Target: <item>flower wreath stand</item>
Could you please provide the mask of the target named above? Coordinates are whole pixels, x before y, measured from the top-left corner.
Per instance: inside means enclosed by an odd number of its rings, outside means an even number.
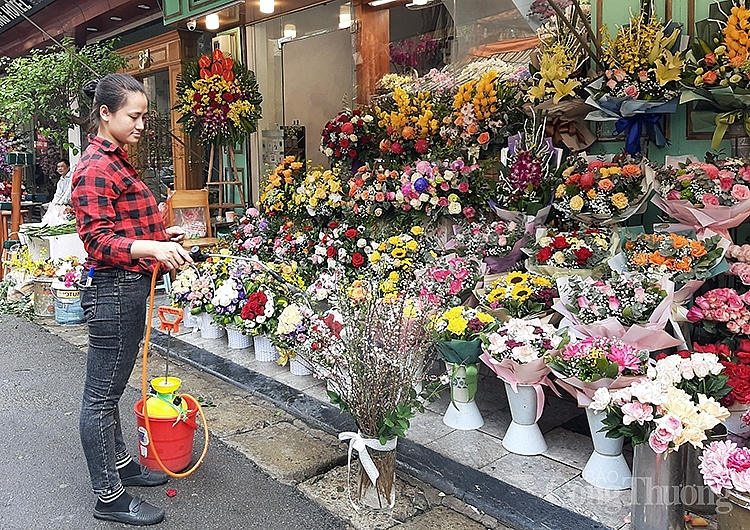
[[[443,417],[443,422],[448,426],[460,430],[474,430],[479,428],[485,423],[474,400],[477,388],[478,370],[477,364],[481,350],[481,342],[478,338],[471,341],[460,340],[440,341],[436,345],[440,357],[445,361],[450,379],[450,385],[451,401]]]

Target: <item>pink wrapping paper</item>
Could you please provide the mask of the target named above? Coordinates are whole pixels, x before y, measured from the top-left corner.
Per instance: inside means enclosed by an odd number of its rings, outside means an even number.
[[[505,359],[499,362],[486,352],[479,357],[486,365],[496,373],[497,377],[506,382],[510,385],[514,392],[517,392],[517,386],[520,384],[534,387],[537,395],[537,408],[535,421],[538,421],[543,412],[545,398],[542,386],[547,386],[551,388],[556,395],[561,396],[548,376],[550,370],[544,363],[543,359],[538,359],[529,363],[521,364],[510,359]]]
[[[614,379],[608,378],[603,378],[593,382],[584,382],[575,377],[565,377],[555,371],[551,371],[557,378],[556,383],[563,388],[572,396],[576,399],[580,408],[585,408],[589,406],[593,400],[593,396],[597,389],[604,387],[612,391],[627,387],[637,380],[645,378],[647,376],[621,376]]]
[[[731,241],[727,230],[739,226],[750,214],[750,199],[732,206],[713,206],[707,205],[699,209],[686,200],[666,200],[657,193],[651,199],[653,204],[672,217],[691,228],[701,235],[705,230],[709,229],[720,234]]]
[[[667,291],[667,296],[657,307],[649,318],[649,322],[641,325],[624,326],[614,316],[591,324],[584,324],[579,321],[576,315],[567,309],[566,305],[573,305],[576,301],[568,299],[567,284],[567,278],[558,278],[557,281],[560,298],[552,307],[564,317],[562,327],[568,322],[570,327],[580,336],[587,337],[601,336],[620,339],[624,342],[649,351],[656,351],[683,345],[683,340],[672,336],[663,329],[672,316],[672,309],[674,301],[674,285],[672,281],[665,278],[662,282],[662,288]]]

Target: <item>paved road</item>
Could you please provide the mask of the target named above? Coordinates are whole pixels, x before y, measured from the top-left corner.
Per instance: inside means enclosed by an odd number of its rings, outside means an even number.
[[[0,530],[74,530],[132,528],[125,525],[95,520],[91,514],[95,499],[92,493],[78,434],[78,417],[84,376],[85,356],[80,350],[35,324],[11,315],[0,315],[0,474]],[[214,439],[202,468],[188,478],[170,481],[167,487],[177,489],[177,495],[171,498],[165,496],[166,487],[148,488],[129,488],[132,492],[166,509],[166,521],[153,528],[189,530],[246,530],[344,529],[343,523],[292,488],[272,480],[241,454]],[[121,405],[125,433],[132,436],[131,453],[135,454],[135,416],[129,412],[139,397],[139,392],[128,387]],[[200,448],[196,438],[196,450]]]

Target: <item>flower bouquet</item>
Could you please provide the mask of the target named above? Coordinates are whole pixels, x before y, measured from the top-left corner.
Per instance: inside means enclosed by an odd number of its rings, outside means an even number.
[[[267,181],[260,196],[260,203],[266,216],[272,216],[282,214],[288,214],[294,203],[293,196],[299,186],[306,178],[305,171],[305,164],[296,160],[294,156],[288,156],[267,175]]]
[[[705,484],[717,495],[736,499],[744,504],[746,496],[737,497],[736,492],[745,493],[750,492],[750,449],[742,446],[731,440],[717,440],[704,447],[699,468]]]
[[[598,409],[606,411],[607,416],[604,421],[608,437],[616,437],[623,436],[631,439],[632,445],[648,444],[655,453],[659,454],[678,450],[683,444],[688,443],[699,449],[707,438],[706,432],[712,429],[728,417],[729,412],[713,399],[699,393],[697,403],[686,391],[659,380],[645,378],[634,382],[629,386],[608,395],[602,392],[595,404]]]
[[[222,50],[214,49],[210,57],[205,55],[184,65],[177,87],[177,104],[175,108],[182,116],[178,121],[187,133],[198,138],[203,145],[220,146],[232,146],[243,141],[247,136],[257,130],[257,122],[261,117],[261,106],[262,98],[253,72],[245,68],[241,63],[223,55]]]
[[[503,446],[508,450],[518,454],[533,455],[542,453],[548,448],[537,423],[542,414],[544,406],[544,394],[542,386],[547,385],[557,392],[548,378],[549,369],[544,363],[544,356],[550,352],[564,346],[567,342],[567,333],[558,332],[554,326],[537,320],[510,319],[489,335],[483,335],[484,351],[480,358],[504,383],[510,405],[513,420],[503,438]]]
[[[550,278],[533,273],[518,271],[514,271],[498,275],[485,277],[485,288],[475,290],[481,307],[502,322],[505,322],[512,318],[544,317],[546,313],[550,311],[558,294],[555,284]],[[487,283],[490,278],[494,278],[491,282]]]
[[[193,285],[198,278],[198,274],[193,267],[186,267],[179,271],[174,279],[171,283],[171,288],[169,294],[172,306],[176,307],[183,308],[183,322],[187,327],[194,328],[198,327],[200,323],[191,311],[190,302],[190,295]]]
[[[354,226],[332,221],[320,229],[313,250],[307,258],[318,271],[339,269],[348,277],[355,279],[362,273],[363,267],[367,266],[369,258],[373,251],[374,245],[368,236],[368,231],[362,226]]]
[[[561,161],[561,150],[553,148],[551,138],[545,138],[545,129],[543,124],[537,124],[535,119],[531,125],[527,124],[521,134],[508,139],[508,148],[501,152],[498,181],[495,190],[494,210],[499,210],[524,212],[527,216],[527,221],[539,225],[544,223],[548,214],[553,191],[557,185],[556,171]]]
[[[654,281],[659,281],[666,275],[675,283],[675,291],[681,291],[675,298],[677,303],[684,301],[706,280],[724,271],[727,267],[723,257],[728,242],[718,235],[713,235],[709,232],[703,237],[696,237],[693,231],[647,234],[634,228],[628,228],[622,232],[622,253],[609,262],[612,268],[620,272],[627,270],[644,274]]]
[[[409,231],[392,236],[378,243],[373,244],[374,251],[369,255],[369,261],[371,268],[377,277],[381,279],[380,288],[383,293],[390,294],[412,289],[415,285],[415,272],[432,259],[430,254],[431,246],[423,228],[419,226],[413,226]]]
[[[732,389],[728,384],[730,377],[725,373],[725,365],[720,360],[717,354],[712,352],[703,352],[697,347],[693,352],[682,350],[676,354],[668,355],[658,355],[655,364],[650,370],[650,377],[655,380],[664,382],[669,385],[673,385],[687,392],[695,402],[699,402],[699,395],[719,401],[723,401],[726,396],[731,393]]]
[[[348,206],[356,219],[360,221],[365,218],[379,218],[398,211],[395,207],[396,196],[401,190],[401,181],[399,172],[395,170],[388,170],[381,166],[372,170],[366,166],[362,166],[353,174],[348,183]]]
[[[475,207],[482,209],[489,197],[489,188],[483,174],[478,165],[468,165],[460,158],[452,161],[434,162],[419,159],[413,164],[405,167],[401,177],[401,186],[395,197],[395,207],[404,211],[418,212],[432,218],[446,216],[472,220],[478,213]]]
[[[239,329],[252,336],[268,333],[275,331],[278,324],[277,318],[282,309],[280,306],[272,289],[265,285],[260,284],[258,285],[249,285],[246,289],[246,296],[241,306],[240,315],[240,319],[235,321],[235,323]]]
[[[667,279],[656,282],[639,273],[620,274],[614,273],[611,278],[595,280],[589,278],[583,279],[575,276],[558,278],[557,284],[561,299],[552,307],[564,316],[562,325],[568,325],[580,335],[592,337],[599,336],[618,338],[624,342],[649,351],[655,351],[681,345],[683,341],[673,337],[664,330],[670,319],[673,300],[673,283]]]
[[[308,217],[329,218],[341,211],[345,204],[345,196],[340,178],[340,169],[335,167],[331,170],[324,170],[319,167],[311,169],[297,187],[292,194],[292,202],[289,206],[291,215],[302,218]]]
[[[269,241],[273,228],[269,219],[262,216],[257,208],[251,207],[246,210],[244,215],[238,219],[237,224],[233,229],[233,236],[230,241],[230,247],[233,252],[240,255],[251,256],[256,256],[260,259],[265,259],[269,257],[272,251]]]
[[[672,24],[666,26],[654,16],[642,11],[631,17],[629,25],[619,27],[615,36],[611,38],[606,29],[603,30],[602,60],[606,68],[604,76],[590,85],[587,89],[591,95],[585,102],[596,109],[585,118],[594,121],[616,121],[615,130],[626,135],[625,151],[633,155],[641,151],[641,135],[645,126],[649,139],[659,148],[665,147],[667,142],[660,124],[662,116],[676,111],[680,92],[679,82],[683,60],[679,52],[673,53],[681,31]]]
[[[576,27],[574,31],[553,16],[551,21],[545,24],[536,31],[540,41],[537,55],[532,55],[529,70],[532,77],[521,85],[527,87],[524,93],[525,99],[533,105],[532,112],[539,114],[544,114],[547,119],[547,132],[552,138],[554,146],[562,143],[574,152],[585,151],[596,139],[583,119],[591,109],[585,104],[582,84],[588,80],[585,66],[588,54],[579,37],[585,33],[584,21],[573,17]],[[545,0],[545,7],[554,16],[554,12]],[[573,31],[579,32],[574,36]]]
[[[451,255],[437,257],[435,261],[429,264],[416,274],[420,297],[428,303],[437,307],[453,306],[461,304],[471,293],[480,277],[479,272],[479,263],[474,260]]]
[[[750,126],[748,111],[750,107],[750,79],[747,75],[748,55],[748,25],[750,13],[743,0],[726,2],[712,2],[709,8],[709,18],[696,23],[696,39],[686,56],[682,77],[683,88],[680,103],[694,102],[695,106],[691,115],[695,131],[714,130],[711,149],[717,149],[731,124],[742,124],[746,134]]]
[[[290,221],[288,221],[279,226],[278,232],[273,239],[272,246],[272,261],[279,263],[293,263],[304,264],[308,262],[310,257],[314,252],[316,237],[313,226],[309,224],[298,225]],[[316,270],[308,271],[303,265],[300,273],[306,276],[314,276]]]
[[[567,217],[595,226],[605,226],[623,222],[643,208],[651,190],[650,179],[647,179],[639,164],[628,155],[608,163],[600,159],[587,161],[585,157],[576,157],[563,173],[564,182],[557,186],[552,206]]]
[[[284,366],[289,362],[294,367],[298,362],[302,369],[298,375],[309,375],[310,369],[304,355],[310,345],[308,338],[308,332],[313,320],[317,318],[314,312],[307,304],[293,302],[286,306],[279,315],[276,329],[271,335],[271,341],[279,353],[278,365]]]
[[[513,221],[498,220],[490,222],[472,222],[460,225],[450,245],[461,256],[475,256],[482,259],[486,265],[488,274],[494,274],[504,272],[510,269],[518,263],[523,255],[521,248],[526,244],[526,233],[523,219],[520,215],[516,215]]]
[[[55,261],[56,271],[55,269],[55,274],[57,281],[63,284],[67,288],[75,286],[80,282],[85,269],[81,263],[80,265],[78,258],[74,256],[69,256]]]
[[[223,281],[217,286],[212,299],[213,307],[213,320],[218,324],[225,326],[236,326],[240,332],[245,331],[240,312],[245,302],[246,294],[242,279],[240,275],[233,274]]]
[[[374,119],[371,114],[357,110],[346,109],[339,112],[334,119],[326,123],[321,134],[320,151],[328,158],[331,165],[337,165],[352,166],[357,160],[367,160],[369,155],[374,149],[373,135],[369,128]]]
[[[600,276],[603,265],[612,254],[617,245],[618,237],[607,229],[590,228],[573,231],[561,231],[550,228],[538,228],[535,241],[522,250],[528,255],[526,266],[528,271],[552,278],[575,275],[583,277]]]
[[[440,134],[446,142],[460,146],[468,155],[470,159],[479,160],[480,151],[485,151],[489,157],[495,156],[504,145],[508,137],[518,132],[523,121],[521,92],[518,85],[504,80],[512,71],[511,65],[503,64],[500,71],[496,69],[482,72],[461,84],[454,98],[452,115],[444,119]]]
[[[477,365],[481,351],[480,334],[486,334],[494,330],[497,324],[493,316],[483,311],[463,306],[454,306],[433,318],[432,327],[437,340],[435,347],[441,359],[445,361],[449,371],[451,383],[451,402],[444,416],[445,424],[461,430],[471,430],[481,427],[483,420],[474,402],[477,386],[478,369]]]
[[[435,115],[434,103],[429,92],[410,93],[400,87],[396,87],[391,94],[379,100],[375,109],[375,115],[378,121],[377,125],[381,128],[384,139],[380,140],[379,149],[381,156],[397,163],[408,163],[426,155],[433,146],[433,139],[437,136],[440,126],[440,117]]]
[[[383,299],[374,285],[365,290],[372,295],[357,299],[338,295],[335,310],[321,315],[308,328],[310,347],[306,352],[307,359],[328,382],[331,401],[354,418],[358,431],[341,433],[339,439],[349,441],[350,448],[358,451],[361,465],[358,491],[360,504],[376,509],[392,507],[395,501],[395,453],[398,436],[404,436],[411,418],[424,410],[424,404],[437,398],[438,382],[427,382],[423,373],[435,340],[428,330],[429,315],[419,309],[413,298],[402,296]],[[424,382],[423,391],[419,393],[414,389]]]
[[[546,364],[558,379],[557,383],[568,391],[578,402],[579,407],[588,407],[597,389],[602,387],[613,389],[626,387],[635,380],[646,376],[649,360],[649,352],[615,338],[598,336],[587,337],[577,342],[570,342],[558,353],[545,357]]]
[[[708,229],[728,236],[727,230],[740,225],[750,214],[750,166],[740,159],[719,159],[709,163],[692,162],[685,164],[680,164],[678,168],[666,167],[657,169],[656,178],[658,182],[656,195],[652,198],[652,202],[671,217],[699,232]]]

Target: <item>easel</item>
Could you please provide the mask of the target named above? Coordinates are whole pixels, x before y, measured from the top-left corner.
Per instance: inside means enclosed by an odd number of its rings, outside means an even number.
[[[244,195],[244,183],[240,180],[235,158],[235,154],[232,146],[227,146],[230,160],[231,168],[224,168],[224,156],[223,149],[219,148],[217,170],[218,176],[218,180],[213,180],[214,174],[214,159],[217,150],[216,146],[212,144],[210,150],[208,172],[206,185],[210,191],[210,186],[216,186],[218,190],[218,202],[214,206],[219,210],[219,214],[223,216],[225,210],[231,210],[235,208],[242,208],[246,207]],[[240,202],[226,202],[226,198],[232,196],[229,192],[228,187],[235,187]],[[226,176],[225,169],[231,169],[233,180],[225,180]]]

